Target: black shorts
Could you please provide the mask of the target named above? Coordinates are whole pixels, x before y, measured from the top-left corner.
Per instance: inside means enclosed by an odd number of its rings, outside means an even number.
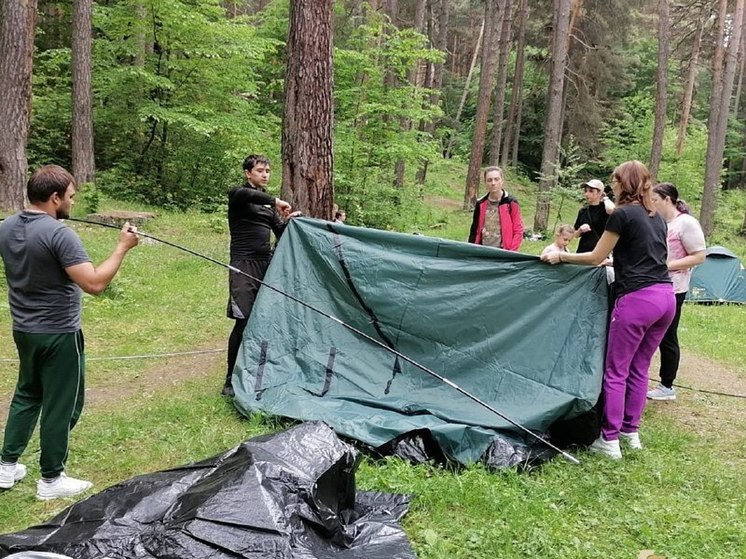
[[[269,258],[259,260],[247,260],[231,261],[231,266],[247,273],[252,277],[232,271],[229,272],[229,297],[226,314],[228,318],[237,319],[248,319],[252,309],[259,289],[261,285],[258,280],[263,280],[270,262]]]

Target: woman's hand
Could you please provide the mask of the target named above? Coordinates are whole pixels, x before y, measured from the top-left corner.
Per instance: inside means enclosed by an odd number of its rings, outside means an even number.
[[[560,263],[562,254],[561,252],[551,252],[541,256],[541,260],[550,264],[554,265]]]

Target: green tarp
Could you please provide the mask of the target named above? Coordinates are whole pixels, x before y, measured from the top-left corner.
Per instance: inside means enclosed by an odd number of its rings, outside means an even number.
[[[608,291],[604,269],[584,266],[543,264],[537,257],[442,239],[380,231],[307,219],[294,219],[282,237],[264,282],[341,320],[447,378],[529,429],[542,432],[557,420],[573,418],[593,407],[600,394],[608,312]],[[244,415],[259,411],[300,420],[323,420],[339,433],[377,448],[409,433],[427,432],[446,458],[466,464],[478,461],[494,442],[497,433],[514,433],[515,427],[443,383],[332,320],[263,285],[246,329],[234,376],[235,404]]]
[[[746,303],[746,273],[743,266],[736,255],[722,246],[713,246],[708,248],[705,262],[695,268],[692,274],[689,291],[686,300],[694,302],[707,303],[717,302],[722,303]]]

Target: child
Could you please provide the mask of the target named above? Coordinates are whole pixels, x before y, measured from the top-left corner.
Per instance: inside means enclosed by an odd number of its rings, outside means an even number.
[[[559,252],[568,252],[567,247],[575,235],[575,229],[570,224],[565,224],[557,227],[555,234],[555,239],[553,243],[549,245],[542,251],[541,256],[552,253]]]

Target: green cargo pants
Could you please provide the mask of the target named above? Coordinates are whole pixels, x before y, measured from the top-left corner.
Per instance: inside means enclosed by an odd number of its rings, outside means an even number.
[[[60,334],[43,334],[12,331],[20,361],[18,382],[10,407],[1,460],[15,463],[27,447],[40,414],[40,464],[42,477],[55,478],[64,470],[68,452],[69,435],[79,418],[84,404],[84,340],[82,331]]]

